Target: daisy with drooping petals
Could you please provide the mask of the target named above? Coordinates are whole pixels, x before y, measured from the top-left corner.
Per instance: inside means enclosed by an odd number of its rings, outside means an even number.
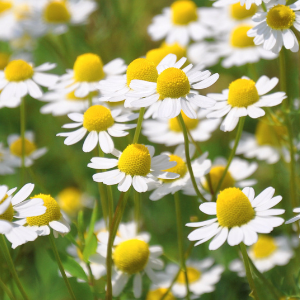
[[[287,264],[294,255],[293,251],[288,239],[284,236],[273,237],[268,235],[259,235],[256,243],[252,245],[248,251],[249,256],[256,267],[260,272],[265,272],[271,269],[277,265],[282,266]],[[244,277],[246,275],[243,263],[241,260],[237,259],[230,263],[230,270],[237,272],[240,277]]]
[[[34,161],[42,156],[47,152],[47,148],[45,147],[37,149],[37,145],[35,143],[35,138],[34,133],[30,131],[26,131],[25,134],[25,148],[24,163],[25,167],[30,167],[34,162]],[[13,134],[8,136],[8,143],[10,151],[12,165],[16,167],[21,167],[22,165],[22,140],[19,134]]]
[[[161,184],[153,191],[149,198],[149,199],[154,201],[158,200],[171,193],[173,194],[184,188],[190,180],[190,175],[187,168],[185,150],[184,145],[180,145],[175,148],[174,154],[167,152],[163,153],[166,154],[170,157],[170,161],[177,162],[176,166],[164,171],[167,171],[179,174],[179,177],[175,179],[164,179],[160,180]],[[191,164],[195,178],[199,178],[198,179],[208,173],[210,168],[211,164],[210,160],[207,160],[208,153],[206,152],[194,161]],[[189,145],[190,151],[190,157],[193,158],[195,151],[195,147],[191,144]]]
[[[75,131],[57,134],[57,136],[62,136],[67,137],[63,143],[67,145],[72,145],[83,139],[87,132],[89,132],[86,138],[82,148],[84,152],[90,152],[97,146],[98,142],[100,147],[104,153],[111,153],[114,149],[114,144],[111,136],[116,137],[121,137],[129,134],[124,130],[135,128],[137,124],[119,124],[114,122],[126,122],[134,120],[138,118],[138,114],[129,113],[121,115],[122,111],[121,109],[111,110],[101,105],[94,105],[87,109],[87,110],[84,114],[76,113],[68,114],[68,117],[77,123],[71,123],[61,126],[64,128],[80,128]]]
[[[179,175],[171,172],[165,171],[175,166],[176,162],[170,160],[167,155],[163,154],[153,157],[155,150],[153,146],[147,146],[140,144],[132,144],[127,146],[123,152],[121,152],[115,149],[112,153],[117,159],[104,158],[100,157],[95,157],[91,159],[91,163],[87,166],[94,169],[110,169],[116,167],[116,169],[100,173],[93,175],[93,180],[97,182],[102,182],[107,185],[111,185],[118,184],[118,191],[126,192],[133,184],[133,188],[138,192],[145,192],[149,189],[147,183],[155,182],[156,178],[165,179],[175,179],[179,177]]]
[[[297,12],[300,8],[300,1],[297,1],[291,5],[287,6],[285,0],[279,0],[274,3],[268,7],[268,12],[259,12],[252,17],[252,21],[260,23],[248,31],[248,36],[254,37],[254,43],[257,45],[263,44],[264,50],[269,50],[275,53],[279,53],[283,45],[287,49],[289,49],[293,52],[298,52],[299,48],[299,44],[297,39],[295,35],[292,30],[292,26],[294,30],[300,31],[300,20]]]
[[[209,246],[209,250],[216,250],[227,241],[230,246],[238,245],[242,242],[246,245],[250,246],[256,242],[258,238],[257,233],[270,233],[274,227],[280,226],[284,221],[284,219],[276,216],[284,213],[285,209],[270,209],[282,200],[281,196],[273,197],[275,189],[271,187],[267,188],[256,197],[255,196],[254,189],[250,187],[246,187],[242,191],[237,188],[228,188],[220,192],[216,202],[204,203],[199,206],[201,211],[209,215],[216,215],[216,218],[200,222],[185,224],[189,227],[200,227],[189,234],[188,238],[192,241],[197,241],[195,246],[203,243],[214,237]]]
[[[261,76],[256,83],[252,80],[245,76],[240,79],[235,80],[229,85],[229,89],[223,90],[222,94],[208,94],[208,96],[218,101],[215,106],[211,108],[211,112],[207,115],[207,118],[220,118],[227,114],[220,127],[222,131],[232,131],[238,123],[240,117],[249,115],[252,118],[258,118],[264,116],[266,112],[260,107],[272,107],[278,105],[286,98],[286,94],[283,92],[278,92],[264,96],[267,93],[277,85],[278,79],[274,76],[271,80],[266,76]]]
[[[38,67],[34,67],[30,64],[23,60],[19,59],[9,62],[4,71],[0,71],[0,90],[2,90],[0,97],[0,105],[5,106],[12,107],[11,100],[15,101],[14,106],[20,105],[20,99],[26,95],[29,94],[31,97],[36,99],[42,96],[43,93],[40,86],[48,87],[52,86],[56,83],[60,76],[44,73],[46,71],[51,70],[55,68],[56,64],[45,63]]]
[[[5,185],[0,186],[0,233],[5,235],[12,244],[12,248],[16,248],[16,247],[25,243],[36,239],[38,235],[27,227],[22,226],[19,220],[14,220],[14,218],[20,219],[28,217],[35,217],[40,215],[44,213],[46,209],[43,205],[44,204],[43,200],[39,197],[33,197],[29,200],[23,201],[30,195],[34,188],[34,184],[28,183],[21,188],[14,196],[13,194],[17,188],[9,190]]]
[[[195,89],[203,89],[208,87],[215,83],[219,77],[217,73],[212,75],[208,70],[204,71],[199,71],[200,66],[194,66],[191,64],[184,68],[180,69],[186,61],[185,56],[176,62],[177,59],[175,54],[168,54],[160,63],[158,67],[158,76],[156,82],[151,82],[140,80],[132,80],[130,86],[133,91],[127,94],[132,97],[137,99],[130,104],[135,107],[147,107],[155,104],[155,109],[159,118],[173,118],[178,116],[182,110],[189,118],[196,119],[197,115],[191,104],[203,108],[210,108],[216,103],[215,100],[205,96],[199,95]]]

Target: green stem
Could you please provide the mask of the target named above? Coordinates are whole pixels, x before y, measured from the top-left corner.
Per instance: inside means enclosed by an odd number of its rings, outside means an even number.
[[[91,107],[93,104],[93,96],[91,92],[88,94],[89,107]]]
[[[108,209],[109,225],[110,226],[111,226],[112,218],[113,218],[114,206],[113,198],[112,187],[109,185],[106,186],[107,191]]]
[[[0,277],[0,287],[8,296],[11,300],[16,300],[16,299],[13,295],[12,293],[6,285],[1,279]]]
[[[49,236],[49,240],[52,247],[53,252],[55,257],[61,274],[63,278],[68,290],[70,295],[73,300],[76,300],[76,298],[71,287],[67,277],[65,273],[65,271],[60,258],[57,248],[55,244],[54,238],[52,233],[50,233]]]
[[[261,5],[264,12],[267,12],[267,10],[266,6],[264,2],[263,1]]]
[[[187,132],[185,124],[183,118],[181,114],[178,115],[178,120],[183,132],[184,136],[185,145],[185,149],[186,161],[189,172],[193,186],[198,197],[200,198],[201,202],[205,202],[207,201],[204,197],[199,190],[193,173],[189,151],[189,141]]]
[[[6,259],[6,263],[8,264],[12,277],[13,277],[16,284],[24,299],[25,300],[29,300],[29,299],[20,281],[14,266],[14,264],[7,246],[6,241],[3,234],[0,234],[0,247],[2,250]]]
[[[180,260],[181,269],[182,269],[184,273],[185,281],[187,291],[186,300],[190,300],[190,292],[189,287],[188,276],[185,261],[184,249],[182,239],[183,241],[182,221],[181,210],[180,205],[180,201],[178,192],[177,191],[174,195],[176,213],[177,227],[177,231],[178,245]]]
[[[237,147],[241,137],[245,121],[245,117],[241,117],[238,127],[234,145],[231,151],[230,155],[228,159],[227,164],[220,180],[218,183],[216,190],[214,192],[214,200],[216,197],[217,193],[220,189],[224,180],[231,163],[235,155]]]
[[[140,109],[140,111],[137,125],[134,136],[133,141],[132,143],[134,144],[138,142],[139,137],[141,130],[143,118],[145,111],[145,107],[144,107]]]
[[[22,146],[21,165],[21,185],[24,185],[25,183],[25,121],[25,99],[23,98],[21,98],[20,109],[20,131]]]
[[[252,77],[252,78],[255,82],[258,78],[258,74],[254,63],[249,63],[247,64],[248,68],[249,76]]]
[[[94,296],[94,300],[97,300],[98,299],[97,294],[95,287],[95,279],[91,269],[90,263],[88,261],[86,264],[88,270],[90,282],[89,286],[90,284],[92,291],[92,292]]]
[[[134,191],[134,214],[135,222],[137,227],[137,231],[139,231],[140,215],[141,205],[140,198],[140,194],[136,191]]]
[[[245,268],[246,272],[247,279],[251,290],[250,296],[254,298],[255,300],[259,300],[254,281],[252,275],[250,267],[249,260],[247,252],[246,247],[243,243],[240,243],[240,248],[243,258]]]
[[[286,67],[286,61],[284,48],[282,48],[279,55],[280,71],[280,89],[285,92],[287,92],[287,84]],[[288,97],[284,102],[286,106],[287,109],[289,105],[288,101]]]

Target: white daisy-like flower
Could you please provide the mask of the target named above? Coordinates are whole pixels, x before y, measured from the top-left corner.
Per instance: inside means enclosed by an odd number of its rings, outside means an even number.
[[[179,115],[182,110],[189,118],[196,119],[197,115],[192,105],[193,105],[203,108],[211,108],[216,102],[212,99],[203,95],[199,95],[196,89],[203,89],[209,87],[217,81],[219,77],[217,73],[212,75],[208,70],[204,71],[198,71],[203,67],[198,65],[193,68],[193,64],[190,64],[184,68],[180,69],[183,66],[187,59],[184,57],[177,62],[176,54],[168,54],[160,63],[158,67],[158,77],[156,82],[152,82],[140,80],[131,80],[130,87],[134,90],[127,95],[137,99],[130,104],[135,107],[147,107],[153,105],[153,110],[157,112],[157,117],[162,118],[173,118]]]
[[[166,119],[146,120],[142,122],[143,130],[142,132],[151,142],[156,143],[163,144],[167,146],[171,146],[180,144],[184,142],[184,138],[181,127],[179,123],[177,118],[172,118],[168,120]],[[182,110],[181,112],[186,128],[187,128],[195,141],[202,142],[208,140],[211,136],[212,132],[219,126],[221,119],[206,119],[205,117],[208,111],[200,110],[196,109],[197,113],[197,119],[190,119]]]
[[[29,200],[24,201],[30,195],[34,188],[34,184],[28,183],[21,188],[14,196],[13,194],[17,188],[15,188],[8,190],[8,187],[4,185],[0,186],[0,233],[5,235],[8,240],[12,243],[12,249],[27,242],[32,241],[36,239],[38,235],[27,227],[21,226],[22,219],[28,217],[35,217],[40,215],[44,213],[45,209],[43,200],[39,197],[34,197]],[[14,220],[14,218],[21,219],[21,220]]]
[[[259,6],[263,3],[261,2],[268,3],[272,0],[218,0],[213,3],[214,8],[215,7],[222,7],[235,4],[238,3],[242,6],[246,5],[245,6],[247,10],[251,10],[251,9],[253,5]]]
[[[72,145],[82,140],[87,133],[88,133],[82,148],[84,152],[91,152],[98,144],[104,153],[111,153],[114,149],[114,143],[111,137],[121,137],[129,134],[125,130],[131,129],[136,127],[136,124],[120,124],[115,122],[126,122],[134,120],[138,118],[138,114],[129,113],[123,114],[121,109],[111,110],[104,106],[100,105],[94,105],[87,109],[84,114],[78,113],[74,113],[68,114],[68,117],[76,123],[71,123],[61,126],[64,128],[80,128],[74,131],[66,133],[60,133],[56,135],[66,137],[64,144],[68,145]]]
[[[199,296],[205,293],[212,293],[215,289],[215,284],[219,282],[221,275],[224,270],[223,266],[217,265],[213,266],[214,260],[210,258],[205,259],[200,261],[191,260],[187,260],[186,263],[187,274],[189,285],[189,290],[195,295]],[[179,298],[183,298],[186,297],[187,293],[185,278],[185,274],[182,270],[173,285],[171,290],[174,295]],[[170,264],[166,266],[166,273],[169,277],[169,286],[179,270],[179,266],[174,264]]]
[[[33,132],[31,131],[27,131],[25,132],[25,136],[24,163],[25,167],[30,167],[34,162],[34,161],[42,156],[47,152],[47,148],[46,147],[40,148],[37,149],[37,147],[35,143],[35,137]],[[16,167],[21,167],[22,165],[22,140],[19,134],[12,134],[8,136],[8,143],[10,151],[12,165]]]
[[[100,81],[111,76],[116,76],[117,79],[126,69],[123,59],[119,58],[115,59],[103,66],[103,63],[101,59],[98,55],[91,53],[86,53],[77,57],[72,70],[67,70],[67,74],[60,77],[59,82],[55,85],[53,85],[51,89],[62,90],[66,93],[73,92],[76,97],[86,97],[90,93],[98,90],[99,81]]]
[[[43,93],[40,86],[49,87],[55,84],[59,78],[59,76],[51,74],[43,73],[46,71],[51,70],[55,68],[56,64],[45,63],[38,67],[34,67],[27,62],[21,59],[10,61],[4,70],[5,71],[0,71],[0,90],[2,90],[0,96],[0,106],[14,107],[20,105],[20,99],[28,94],[33,98],[37,99],[37,98],[41,97]]]
[[[0,142],[0,175],[5,175],[12,174],[15,172],[11,155],[10,156],[10,152],[8,148],[5,148],[2,142]]]
[[[180,0],[178,1],[174,1],[170,8],[164,8],[163,13],[154,17],[153,19],[153,23],[149,25],[148,32],[152,39],[156,41],[165,38],[166,42],[170,44],[177,42],[183,46],[186,46],[190,40],[199,41],[204,39],[213,35],[211,28],[213,22],[217,14],[216,10],[212,8],[197,8],[196,4],[192,1],[186,0]]]
[[[179,177],[179,175],[171,172],[165,171],[175,166],[176,162],[169,161],[169,156],[163,154],[153,157],[155,150],[153,146],[147,146],[140,144],[132,144],[127,146],[123,152],[121,152],[115,149],[112,153],[118,159],[109,158],[95,157],[91,159],[91,163],[88,164],[88,167],[99,170],[100,169],[110,169],[116,167],[116,169],[99,173],[93,175],[93,180],[97,182],[102,182],[107,185],[111,185],[118,184],[118,191],[126,192],[133,184],[133,188],[138,192],[146,192],[148,189],[148,184],[155,182],[156,178],[163,179],[175,179]]]
[[[287,49],[289,49],[293,52],[298,52],[299,48],[299,44],[297,38],[292,30],[292,28],[295,30],[300,31],[300,17],[297,12],[300,8],[300,1],[297,1],[291,5],[287,6],[285,0],[278,0],[270,5],[267,12],[259,12],[251,19],[255,22],[260,23],[248,31],[248,36],[254,37],[254,43],[257,45],[263,44],[264,50],[270,50],[275,53],[279,53],[283,45]]]
[[[267,188],[256,197],[255,196],[254,189],[250,187],[246,187],[242,191],[237,188],[228,188],[220,192],[216,202],[202,203],[199,208],[203,213],[210,215],[216,215],[216,218],[200,222],[185,224],[189,227],[200,227],[189,234],[188,238],[192,241],[197,241],[195,246],[203,243],[214,237],[209,246],[209,250],[216,250],[227,241],[230,246],[238,245],[242,242],[249,246],[253,244],[257,241],[258,237],[257,233],[270,233],[274,227],[280,226],[284,221],[284,219],[276,216],[284,213],[285,209],[270,209],[282,200],[281,196],[273,197],[275,189],[271,187]]]
[[[149,198],[149,199],[154,201],[158,200],[162,198],[169,193],[173,194],[184,188],[190,181],[190,175],[187,168],[185,152],[184,145],[180,145],[175,148],[174,154],[167,152],[163,152],[170,157],[170,161],[177,162],[176,166],[166,170],[167,171],[179,174],[179,177],[175,179],[164,179],[160,180],[161,184],[153,191]],[[208,155],[208,151],[198,158],[191,163],[193,173],[196,179],[198,179],[208,173],[211,166],[211,161],[206,159]],[[195,151],[195,147],[191,144],[189,145],[190,151],[190,157],[193,158]]]
[[[229,89],[223,90],[221,94],[208,94],[208,96],[218,101],[207,116],[209,118],[220,118],[227,114],[227,115],[220,127],[222,131],[232,131],[238,123],[240,117],[249,116],[252,118],[258,118],[264,116],[266,112],[260,107],[272,107],[278,105],[286,98],[286,94],[283,92],[277,92],[269,95],[265,95],[277,85],[278,79],[274,76],[271,80],[266,76],[261,76],[256,83],[252,80],[245,76],[234,81],[229,85]]]
[[[277,265],[280,266],[286,265],[294,255],[292,248],[287,237],[283,236],[273,237],[269,235],[259,235],[257,242],[251,246],[248,250],[248,254],[252,261],[256,267],[260,272],[265,272],[271,269]],[[230,270],[237,272],[240,277],[244,277],[246,274],[243,263],[240,259],[236,259],[231,262],[229,266]]]

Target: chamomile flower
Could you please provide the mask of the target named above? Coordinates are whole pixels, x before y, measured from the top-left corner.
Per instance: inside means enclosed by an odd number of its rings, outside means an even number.
[[[13,194],[17,188],[12,189],[8,191],[8,187],[4,185],[0,186],[0,233],[5,235],[8,240],[12,243],[12,249],[27,242],[35,240],[37,238],[37,234],[28,228],[23,226],[20,222],[20,220],[14,220],[14,218],[20,219],[28,217],[37,217],[45,212],[44,201],[39,197],[33,197],[29,200],[24,201],[30,195],[34,188],[34,184],[28,183],[21,188],[14,196]]]
[[[57,84],[52,86],[52,89],[61,90],[67,93],[75,91],[74,92],[75,97],[86,97],[90,93],[98,90],[98,86],[99,82],[107,77],[114,76],[119,77],[115,75],[120,75],[126,70],[126,66],[123,60],[119,58],[113,60],[104,66],[100,56],[92,53],[86,53],[77,57],[72,70],[67,70],[67,74],[62,76]]]
[[[213,18],[216,14],[215,10],[211,8],[198,8],[194,2],[189,0],[180,0],[178,1],[174,1],[170,7],[164,9],[162,14],[154,17],[153,22],[148,28],[148,32],[152,39],[155,41],[165,38],[166,42],[170,44],[177,42],[183,46],[186,46],[190,40],[197,41],[202,40],[205,38],[213,36],[210,27],[213,22]]]
[[[165,294],[168,290],[168,286],[166,284],[165,288],[163,285],[161,288],[161,281],[158,285],[152,284],[152,285],[146,296],[146,300],[160,300]],[[170,290],[164,299],[167,300],[176,300],[176,299]],[[161,280],[161,278],[158,279]],[[159,278],[159,273],[158,276]]]
[[[160,184],[150,196],[149,199],[155,201],[160,199],[166,195],[171,193],[173,194],[180,190],[184,188],[190,180],[190,175],[187,168],[185,152],[184,145],[180,145],[175,148],[174,154],[167,152],[163,153],[166,154],[170,157],[170,161],[177,162],[176,166],[173,167],[166,170],[167,171],[179,174],[179,177],[175,179],[162,179]],[[211,164],[210,160],[207,160],[208,153],[206,152],[194,161],[192,163],[192,167],[195,178],[199,178],[203,176],[208,173],[210,168]],[[193,158],[195,151],[195,147],[191,144],[189,145],[190,151],[190,157]]]
[[[248,250],[248,254],[252,261],[256,267],[260,272],[265,272],[271,269],[277,265],[280,266],[286,265],[294,255],[293,251],[288,239],[284,236],[273,237],[269,235],[259,235],[256,243],[251,246]],[[230,263],[230,270],[237,272],[240,277],[244,277],[246,275],[243,263],[241,260],[237,259]]]
[[[255,243],[258,238],[257,233],[270,233],[274,227],[280,226],[284,221],[284,219],[276,216],[284,213],[284,209],[270,209],[282,200],[281,196],[273,197],[275,189],[271,187],[267,188],[256,197],[255,197],[254,189],[250,187],[246,187],[242,191],[237,188],[228,188],[220,192],[216,202],[202,203],[199,208],[203,213],[210,215],[216,215],[216,218],[200,222],[185,224],[189,227],[200,227],[189,234],[188,239],[192,241],[197,241],[195,246],[203,243],[214,237],[209,246],[209,250],[216,250],[227,241],[230,246],[238,245],[242,242],[249,246]]]
[[[12,157],[11,157],[9,149],[4,147],[3,143],[0,142],[0,175],[5,175],[12,174],[15,172],[14,169]]]
[[[191,292],[195,295],[199,296],[205,293],[212,293],[215,289],[215,284],[220,281],[221,275],[224,270],[223,266],[217,265],[213,266],[214,261],[215,260],[208,258],[201,261],[189,260],[186,261],[186,266],[190,292]],[[174,295],[179,298],[184,298],[187,294],[184,271],[181,271],[174,284],[171,290]],[[166,274],[169,275],[169,285],[171,284],[179,269],[178,265],[171,264],[166,266]]]
[[[35,162],[33,161],[43,156],[47,151],[47,147],[39,148],[37,150],[37,146],[35,142],[35,138],[34,133],[30,131],[26,131],[25,134],[25,140],[24,163],[25,167],[29,167]],[[22,140],[19,134],[13,134],[8,136],[8,143],[11,156],[12,165],[16,167],[21,167],[22,165]]]
[[[129,113],[121,115],[122,111],[121,109],[111,110],[104,106],[100,105],[94,105],[87,109],[84,114],[78,113],[74,113],[68,114],[68,117],[76,123],[71,123],[63,125],[63,128],[80,128],[75,131],[57,134],[57,136],[62,136],[67,137],[63,143],[67,145],[72,145],[82,140],[87,132],[88,134],[82,148],[84,152],[90,152],[97,146],[98,142],[100,147],[104,153],[111,153],[114,149],[114,143],[111,137],[121,137],[129,134],[125,130],[131,129],[136,127],[136,124],[119,124],[114,122],[126,122],[138,118],[138,114]]]
[[[277,85],[278,79],[274,76],[271,80],[266,76],[261,76],[256,83],[252,80],[245,76],[234,81],[229,85],[229,89],[223,90],[222,94],[208,94],[208,96],[218,101],[215,106],[211,108],[212,112],[207,115],[208,118],[220,118],[227,114],[227,115],[220,127],[222,131],[232,131],[238,123],[240,117],[249,115],[252,118],[258,118],[265,115],[265,111],[260,107],[272,107],[278,105],[286,98],[286,94],[283,92],[278,92],[268,95],[264,95],[267,93]]]
[[[109,158],[95,157],[91,159],[91,163],[87,166],[94,169],[110,169],[116,167],[116,169],[99,173],[93,175],[93,180],[97,182],[102,182],[107,185],[111,185],[118,184],[118,191],[126,192],[133,184],[133,188],[138,192],[145,192],[149,189],[147,183],[155,182],[156,177],[162,179],[175,179],[179,177],[179,175],[171,172],[165,171],[175,166],[176,162],[170,161],[167,155],[163,154],[153,157],[155,151],[154,147],[140,144],[132,144],[127,146],[123,152],[121,152],[115,149],[112,153],[118,159]]]
[[[287,6],[285,0],[279,0],[268,7],[268,12],[259,12],[251,19],[255,22],[260,23],[248,31],[248,36],[254,37],[254,43],[257,45],[263,44],[264,50],[269,50],[275,53],[279,53],[283,45],[287,49],[289,49],[293,52],[298,52],[299,48],[298,41],[292,29],[300,31],[300,20],[296,12],[300,9],[300,1],[297,1],[291,5]]]
[[[184,143],[184,139],[181,127],[179,123],[177,118],[172,118],[168,120],[164,119],[148,120],[143,121],[143,133],[151,142],[155,143],[164,144],[167,146],[171,146],[180,144]],[[219,126],[221,119],[211,119],[209,120],[205,118],[207,113],[203,110],[197,110],[197,119],[192,119],[187,116],[182,110],[181,113],[186,126],[195,141],[200,141],[202,142],[208,140],[211,136],[212,132]]]
[[[132,97],[136,97],[136,100],[131,103],[133,107],[147,107],[155,104],[155,109],[159,118],[173,118],[179,115],[182,110],[189,118],[196,119],[197,115],[191,104],[203,108],[210,108],[216,103],[215,100],[205,96],[199,95],[195,89],[203,89],[208,87],[215,83],[219,77],[218,73],[211,75],[210,71],[199,71],[200,66],[194,66],[191,64],[184,68],[180,69],[186,61],[185,56],[176,62],[177,59],[175,54],[168,54],[160,63],[158,67],[158,76],[156,82],[151,82],[140,80],[132,80],[130,86],[134,92],[127,94]]]
[[[33,67],[32,65],[25,61],[21,59],[10,61],[4,70],[5,71],[0,71],[0,88],[2,91],[0,95],[0,106],[6,106],[11,107],[10,100],[11,102],[11,97],[15,102],[15,99],[19,99],[19,103],[16,106],[20,104],[20,99],[28,94],[33,98],[37,99],[37,98],[41,97],[43,93],[40,86],[49,87],[55,84],[59,78],[59,76],[51,74],[44,73],[45,71],[52,70],[56,66],[55,64],[45,63],[37,67]]]

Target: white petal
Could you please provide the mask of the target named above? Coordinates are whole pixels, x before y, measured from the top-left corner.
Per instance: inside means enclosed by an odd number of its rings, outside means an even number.
[[[34,188],[34,184],[29,183],[25,185],[19,190],[19,192],[15,194],[15,195],[12,199],[12,204],[13,206],[21,202],[27,198],[28,198],[31,193],[32,192]]]
[[[97,146],[98,140],[98,133],[95,131],[91,131],[86,138],[83,145],[83,148],[82,148],[84,152],[90,152]]]
[[[134,277],[133,286],[133,290],[135,298],[140,298],[142,293],[142,278],[140,273],[137,273]]]
[[[221,245],[223,245],[227,238],[228,234],[228,229],[227,227],[223,227],[221,231],[215,236],[209,245],[209,250],[214,250],[218,249]]]
[[[205,203],[201,204],[199,208],[200,208],[201,211],[209,215],[216,215],[216,203],[214,202],[210,202],[212,203]]]
[[[130,187],[132,183],[132,179],[131,175],[126,175],[126,177],[119,183],[118,188],[119,191],[126,192]]]
[[[240,227],[236,226],[236,227],[231,228],[230,232],[229,232],[227,241],[230,246],[234,246],[240,244],[242,241],[244,237],[243,232]]]
[[[29,78],[26,82],[29,94],[30,94],[30,96],[36,99],[41,98],[43,94],[41,89],[35,82],[30,79]]]
[[[110,136],[106,131],[102,131],[100,132],[99,133],[99,143],[101,148],[104,153],[111,153],[114,149],[114,145],[113,141]]]
[[[140,193],[145,192],[148,190],[148,187],[146,182],[145,181],[144,177],[140,176],[134,176],[133,179],[132,183],[135,190]]]

